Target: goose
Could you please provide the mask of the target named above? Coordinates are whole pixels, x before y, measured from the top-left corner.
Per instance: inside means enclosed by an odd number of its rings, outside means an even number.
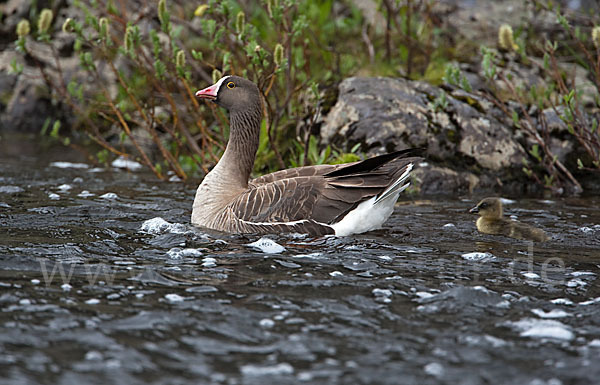
[[[481,216],[476,220],[476,226],[479,232],[486,234],[497,235],[502,235],[517,239],[541,242],[547,241],[548,238],[544,231],[526,224],[510,220],[503,218],[503,211],[501,199],[490,197],[482,200],[468,212],[473,213],[477,213]]]
[[[399,194],[409,186],[408,178],[414,165],[420,158],[416,155],[418,151],[411,149],[394,152],[347,164],[307,166],[282,170],[250,180],[259,143],[260,128],[262,117],[262,100],[258,87],[251,81],[238,76],[226,75],[212,85],[196,92],[196,98],[209,100],[229,111],[230,135],[225,151],[215,166],[205,177],[197,189],[192,209],[191,220],[192,225],[234,234],[301,233],[317,236],[331,235],[342,236],[361,233],[380,228],[392,213]]]

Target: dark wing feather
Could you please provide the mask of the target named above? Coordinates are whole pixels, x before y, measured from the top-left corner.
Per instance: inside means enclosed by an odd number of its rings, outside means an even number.
[[[354,175],[362,173],[368,173],[375,170],[383,165],[392,163],[392,161],[410,156],[417,156],[423,151],[420,149],[406,149],[373,157],[360,162],[351,163],[342,165],[342,167],[325,174],[325,176],[332,177],[350,175]]]

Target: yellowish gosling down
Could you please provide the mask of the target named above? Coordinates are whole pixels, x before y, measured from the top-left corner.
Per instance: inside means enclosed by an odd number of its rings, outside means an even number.
[[[503,218],[503,211],[501,199],[490,197],[482,200],[468,212],[473,213],[477,213],[481,216],[476,220],[476,226],[479,232],[494,235],[503,235],[517,239],[534,241],[539,242],[547,241],[549,239],[543,230],[531,226],[523,223]]]

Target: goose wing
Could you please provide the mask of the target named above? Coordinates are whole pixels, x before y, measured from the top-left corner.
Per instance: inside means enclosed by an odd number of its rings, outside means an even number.
[[[307,177],[323,175],[327,173],[332,172],[350,164],[339,164],[337,165],[317,165],[300,167],[282,170],[261,176],[250,181],[248,184],[254,187],[280,180],[306,176]]]
[[[300,232],[327,234],[334,233],[329,225],[339,221],[360,203],[394,187],[397,181],[405,179],[416,158],[407,157],[413,151],[402,151],[369,159],[365,161],[341,165],[306,167],[281,171],[251,181],[249,190],[241,195],[230,204],[229,208],[244,226],[310,226],[309,231],[294,230]],[[249,227],[250,231],[256,227]]]

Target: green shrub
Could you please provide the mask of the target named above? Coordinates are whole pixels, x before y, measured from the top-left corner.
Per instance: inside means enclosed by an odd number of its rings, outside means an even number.
[[[316,84],[333,84],[361,70],[375,75],[397,75],[400,67],[417,77],[424,75],[435,48],[434,30],[425,6],[410,2],[382,2],[380,12],[388,20],[384,29],[368,24],[360,11],[343,2],[274,0],[242,2],[209,0],[206,4],[192,6],[189,2],[160,0],[149,13],[126,9],[124,3],[94,0],[74,0],[83,17],[64,20],[61,30],[74,36],[73,47],[85,76],[67,79],[60,64],[52,14],[48,9],[40,11],[35,38],[51,47],[58,76],[52,73],[26,44],[28,25],[21,24],[18,47],[39,63],[42,74],[57,99],[69,105],[76,117],[76,129],[84,130],[93,141],[103,148],[97,160],[106,162],[110,154],[136,157],[162,179],[168,170],[183,179],[207,171],[223,150],[228,127],[224,112],[212,104],[198,103],[193,93],[223,74],[237,74],[256,82],[264,95],[265,119],[255,171],[261,173],[288,166],[357,159],[356,149],[347,153],[321,147],[317,138],[310,133],[315,121],[308,126],[300,123],[324,108]]]

